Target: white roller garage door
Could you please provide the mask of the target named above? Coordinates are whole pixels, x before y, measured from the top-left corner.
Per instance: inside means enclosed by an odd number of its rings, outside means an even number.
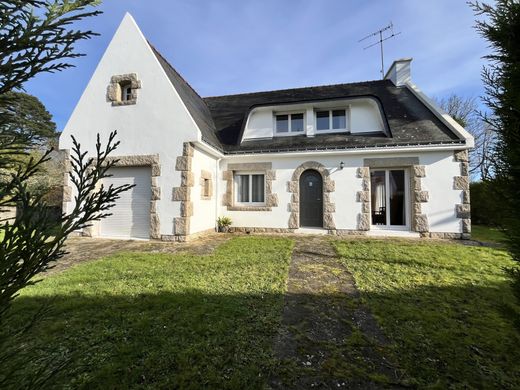
[[[103,179],[104,186],[107,187],[111,184],[115,186],[126,184],[135,184],[135,187],[121,194],[114,207],[109,211],[112,215],[102,220],[100,224],[100,235],[104,237],[125,238],[149,238],[150,224],[151,179],[151,169],[148,167],[116,167],[109,170],[112,177]]]

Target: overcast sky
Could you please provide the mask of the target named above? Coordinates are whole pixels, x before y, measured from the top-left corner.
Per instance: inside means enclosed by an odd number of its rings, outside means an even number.
[[[60,131],[64,126],[118,25],[127,11],[131,13],[145,35],[196,90],[202,97],[236,93],[380,79],[380,59],[378,46],[366,50],[362,48],[376,40],[357,41],[393,21],[395,32],[401,34],[385,42],[385,69],[395,59],[412,56],[412,79],[428,96],[442,97],[453,93],[464,96],[481,96],[483,91],[479,73],[485,61],[481,57],[488,52],[486,43],[474,29],[474,14],[464,0],[255,0],[106,0],[100,8],[104,13],[81,23],[81,27],[92,29],[102,35],[78,44],[77,49],[88,55],[74,61],[76,67],[57,74],[39,76],[26,85],[27,91],[39,97],[53,115]]]

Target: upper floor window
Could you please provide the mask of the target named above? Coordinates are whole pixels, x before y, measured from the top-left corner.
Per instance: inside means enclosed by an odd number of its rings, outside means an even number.
[[[121,82],[120,84],[121,96],[120,100],[123,101],[129,101],[133,99],[132,94],[132,87],[130,82]]]
[[[346,109],[337,109],[335,110],[324,110],[316,112],[316,127],[317,131],[333,131],[335,130],[342,131],[346,130],[347,126],[346,119]]]
[[[106,95],[107,101],[112,103],[112,106],[120,106],[136,104],[138,95],[137,90],[141,88],[141,82],[135,73],[129,74],[115,75],[111,77],[109,86],[107,88],[107,93]]]
[[[293,113],[291,114],[284,114],[276,115],[276,133],[281,134],[287,133],[302,132],[304,131],[304,113]]]

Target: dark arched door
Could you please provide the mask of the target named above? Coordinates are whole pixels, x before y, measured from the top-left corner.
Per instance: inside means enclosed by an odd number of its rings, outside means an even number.
[[[323,184],[321,174],[314,170],[306,170],[300,177],[300,226],[305,227],[323,227]]]

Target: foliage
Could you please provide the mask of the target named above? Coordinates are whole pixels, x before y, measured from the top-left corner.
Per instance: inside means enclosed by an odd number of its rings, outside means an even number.
[[[217,222],[218,227],[227,227],[231,226],[232,222],[231,218],[227,217],[218,217]]]
[[[39,147],[46,147],[49,140],[57,136],[55,123],[52,121],[52,117],[43,104],[35,97],[25,93],[17,92],[10,92],[0,95],[0,126],[1,130],[0,147],[2,154],[11,153],[19,153],[24,150]]]
[[[22,88],[24,83],[39,73],[60,71],[73,66],[66,61],[84,55],[76,52],[74,46],[76,42],[98,35],[91,31],[83,31],[70,28],[72,24],[88,17],[97,15],[101,12],[97,10],[86,11],[88,7],[100,3],[96,0],[10,0],[0,2],[0,95]]]
[[[496,133],[497,139],[494,149],[495,157],[493,167],[496,178],[496,193],[493,200],[499,203],[505,211],[505,216],[501,222],[508,236],[510,252],[514,260],[520,263],[520,208],[517,203],[520,197],[520,47],[518,43],[520,39],[520,2],[516,0],[497,0],[493,5],[477,2],[472,4],[474,10],[481,19],[477,21],[476,28],[489,43],[492,51],[487,57],[489,64],[484,69],[482,74],[486,95],[483,99],[492,114],[484,118]],[[520,264],[514,269],[510,270],[515,277],[514,285],[517,297],[520,301]]]
[[[470,175],[478,179],[483,180],[491,179],[493,176],[493,148],[496,141],[496,137],[494,132],[479,115],[478,109],[475,98],[465,98],[455,95],[451,95],[448,97],[437,101],[440,107],[451,116],[474,137],[475,143],[475,147],[470,150]]]
[[[233,388],[240,389],[263,388],[272,363],[272,342],[279,324],[293,242],[287,239],[260,237],[240,237],[226,242],[210,256],[196,256],[188,254],[142,253],[121,253],[102,260],[81,264],[60,274],[47,277],[43,282],[25,289],[15,301],[13,309],[19,314],[12,323],[23,323],[46,302],[53,302],[53,311],[45,323],[34,329],[22,340],[34,360],[48,352],[57,360],[76,352],[77,356],[66,370],[67,377],[58,378],[57,388]],[[23,366],[20,383],[27,383],[23,373],[32,371],[34,365]],[[0,364],[0,376],[5,372]]]
[[[87,11],[87,7],[98,4],[97,0],[9,0],[0,2],[0,171],[3,175],[0,185],[0,208],[17,206],[21,211],[14,220],[0,220],[0,342],[0,367],[11,367],[10,371],[4,374],[0,387],[4,388],[13,383],[19,388],[23,388],[16,378],[23,367],[30,363],[37,363],[33,372],[25,372],[24,379],[26,386],[31,389],[45,387],[47,382],[62,369],[62,365],[45,358],[40,359],[36,362],[26,360],[27,354],[19,340],[42,319],[45,308],[38,311],[27,322],[16,327],[8,326],[13,313],[9,311],[13,299],[21,289],[36,282],[35,276],[47,269],[65,253],[64,244],[67,236],[75,230],[87,226],[90,222],[104,217],[121,192],[131,188],[126,186],[103,188],[98,185],[114,162],[108,162],[106,158],[119,144],[114,141],[115,132],[111,134],[106,147],[102,148],[98,138],[96,160],[90,159],[75,141],[71,179],[77,191],[74,210],[68,215],[61,215],[59,219],[52,218],[41,193],[36,193],[29,186],[49,162],[52,151],[40,152],[45,146],[43,140],[49,139],[55,128],[48,113],[37,100],[13,91],[23,89],[24,83],[39,73],[59,71],[72,66],[68,61],[81,55],[73,50],[76,41],[91,38],[95,33],[73,29],[71,25],[87,17],[97,15],[100,11]],[[14,348],[5,348],[10,343]]]
[[[0,227],[4,234],[4,238],[0,244],[0,320],[19,290],[35,282],[33,278],[50,267],[52,262],[63,256],[64,252],[63,246],[66,239],[73,231],[87,227],[91,221],[98,220],[108,215],[108,211],[122,192],[132,187],[131,185],[105,188],[97,188],[102,179],[109,176],[107,171],[118,161],[110,161],[106,159],[117,147],[120,142],[113,142],[117,132],[112,132],[106,146],[103,150],[98,134],[95,158],[86,158],[86,152],[82,152],[79,144],[73,139],[74,145],[72,150],[70,179],[76,190],[74,209],[68,215],[64,215],[57,223],[48,216],[41,197],[33,196],[27,191],[26,180],[37,172],[41,161],[30,160],[26,167],[20,167],[17,173],[12,175],[12,182],[0,187],[0,207],[10,205],[18,205],[22,211],[12,223],[7,222]]]
[[[10,174],[15,172],[21,166],[27,165],[29,159],[39,160],[45,153],[45,149],[51,148],[56,142],[57,138],[56,125],[52,120],[52,116],[38,98],[24,93],[16,92],[11,92],[0,96],[0,147],[0,152],[3,158],[3,163],[0,172],[0,182],[10,181]],[[63,156],[57,152],[53,152],[47,161],[42,164],[37,174],[28,179],[27,183],[28,189],[32,194],[45,196],[48,204],[61,205],[61,197],[63,178],[65,172]]]
[[[419,388],[484,388],[511,389],[520,387],[520,348],[520,335],[514,326],[514,317],[505,312],[505,307],[514,308],[518,312],[520,307],[516,306],[508,275],[503,269],[513,263],[506,251],[497,249],[465,246],[458,244],[387,240],[353,240],[349,241],[337,241],[335,245],[343,264],[352,272],[364,302],[368,304],[393,345],[395,354],[408,375],[415,378]]]
[[[494,195],[497,190],[493,187],[497,185],[494,180],[489,180],[485,181],[481,181],[470,183],[471,209],[471,215],[472,223],[477,224],[496,227],[501,225],[504,217],[504,211],[499,203],[494,199]]]

